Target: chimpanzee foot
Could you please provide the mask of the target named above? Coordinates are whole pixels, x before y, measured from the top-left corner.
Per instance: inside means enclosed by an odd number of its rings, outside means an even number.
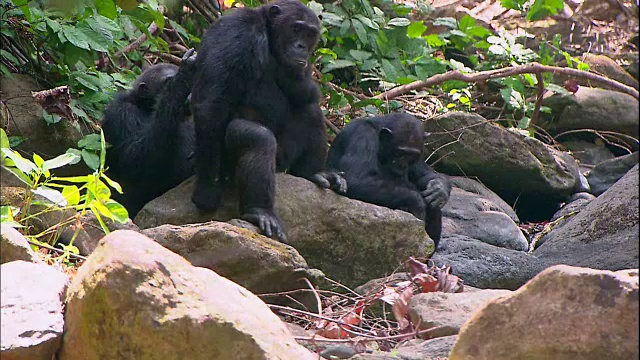
[[[283,243],[288,244],[286,237],[283,230],[283,227],[279,218],[272,209],[256,208],[250,208],[241,215],[242,219],[252,223],[260,228],[264,235],[268,237],[275,238]]]

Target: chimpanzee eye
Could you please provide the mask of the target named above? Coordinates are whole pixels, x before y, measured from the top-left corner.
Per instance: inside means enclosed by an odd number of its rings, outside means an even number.
[[[302,30],[302,24],[299,22],[294,22],[294,25],[293,23],[292,28],[293,32],[298,33]]]

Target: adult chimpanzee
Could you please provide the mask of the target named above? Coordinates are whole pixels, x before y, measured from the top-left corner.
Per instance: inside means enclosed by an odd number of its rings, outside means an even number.
[[[275,171],[284,171],[310,180],[322,187],[344,192],[347,184],[337,173],[323,172],[327,149],[327,138],[319,102],[320,91],[313,80],[308,60],[319,39],[320,25],[318,17],[308,8],[297,0],[277,0],[254,9],[241,8],[223,17],[209,28],[203,38],[196,62],[196,74],[192,91],[192,100],[196,133],[196,166],[197,184],[191,200],[202,210],[214,210],[221,205],[223,187],[227,178],[234,178],[239,194],[241,217],[255,224],[268,236],[275,236],[282,241],[286,241],[281,222],[274,210]]]
[[[327,168],[343,172],[348,184],[348,197],[391,208],[406,211],[425,221],[425,229],[437,246],[441,236],[441,209],[448,200],[451,186],[447,176],[437,173],[421,159],[424,135],[420,122],[417,118],[407,114],[391,114],[385,116],[354,120],[349,123],[335,139],[329,152]]]
[[[193,50],[189,50],[185,55],[180,66],[169,64],[158,64],[147,69],[136,79],[131,90],[118,93],[106,109],[102,123],[102,128],[107,141],[112,147],[108,149],[106,161],[109,175],[121,184],[124,194],[113,195],[128,211],[131,218],[149,201],[159,196],[193,174],[192,155],[194,151],[194,127],[190,112],[188,99],[195,70],[195,56]]]

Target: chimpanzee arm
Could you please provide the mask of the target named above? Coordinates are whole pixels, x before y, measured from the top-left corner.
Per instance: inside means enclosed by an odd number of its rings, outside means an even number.
[[[428,207],[440,209],[445,205],[448,200],[451,190],[451,185],[447,176],[436,172],[428,165],[423,161],[416,161],[409,169],[409,181],[415,185],[422,195]]]
[[[105,136],[112,144],[117,157],[116,166],[120,172],[125,172],[131,177],[147,176],[149,171],[157,171],[177,149],[178,131],[178,125],[185,117],[184,106],[190,91],[194,67],[193,49],[185,54],[182,64],[177,74],[168,81],[156,98],[156,108],[150,112],[136,104],[135,89],[123,95],[118,95],[112,104],[107,108],[103,125]]]

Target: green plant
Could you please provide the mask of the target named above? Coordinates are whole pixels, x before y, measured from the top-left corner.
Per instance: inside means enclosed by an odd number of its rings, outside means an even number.
[[[67,153],[46,161],[36,154],[32,155],[32,161],[25,158],[10,148],[9,141],[4,129],[0,129],[2,165],[11,172],[26,185],[27,189],[23,206],[20,208],[8,205],[3,205],[0,210],[2,225],[26,229],[27,235],[33,242],[42,243],[40,239],[53,234],[57,234],[57,230],[76,221],[76,215],[71,216],[61,222],[50,227],[36,234],[28,234],[29,222],[50,211],[67,210],[75,210],[81,215],[90,210],[94,213],[102,229],[106,233],[110,232],[102,217],[122,223],[127,222],[128,214],[125,208],[111,198],[111,188],[121,193],[120,185],[108,177],[104,172],[104,161],[106,152],[104,137],[100,135],[100,148],[99,165],[95,172],[86,176],[63,177],[52,176],[51,170],[71,164],[80,160],[79,156],[71,152]],[[77,253],[78,249],[73,245],[73,241],[77,235],[77,230],[71,240],[70,244],[62,247],[67,261],[70,253]],[[55,245],[56,237],[51,245]]]

